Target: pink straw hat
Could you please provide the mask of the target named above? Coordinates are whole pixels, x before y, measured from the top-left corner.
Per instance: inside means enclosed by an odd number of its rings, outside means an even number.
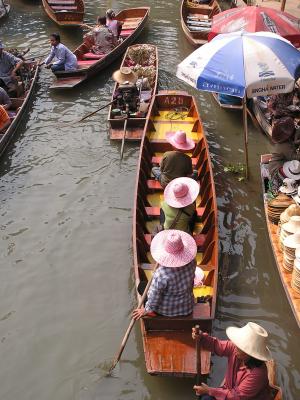
[[[187,137],[186,132],[182,131],[183,130],[179,130],[175,132],[167,132],[166,135],[166,140],[173,146],[178,149],[185,150],[190,150],[194,149],[195,145],[195,142],[191,139]]]
[[[167,204],[172,207],[176,208],[180,208],[185,207],[193,203],[196,199],[199,193],[200,188],[198,183],[194,179],[186,177],[180,177],[171,181],[165,188],[164,193],[164,197]]]
[[[195,257],[197,253],[197,246],[195,241],[193,237],[187,233],[179,230],[165,230],[158,233],[153,239],[151,243],[151,249],[150,247],[151,254],[155,261],[161,265],[166,267],[175,268],[183,266],[191,262]]]

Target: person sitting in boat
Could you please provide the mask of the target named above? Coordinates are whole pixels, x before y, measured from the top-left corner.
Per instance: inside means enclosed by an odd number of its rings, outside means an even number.
[[[114,35],[116,39],[120,39],[119,38],[122,28],[123,22],[116,19],[115,18],[115,14],[114,10],[110,9],[109,8],[106,12],[106,25],[108,28]]]
[[[180,131],[166,133],[166,140],[172,145],[175,150],[165,152],[160,163],[160,167],[153,167],[152,172],[155,178],[160,181],[162,187],[165,188],[169,182],[176,178],[181,177],[192,177],[193,173],[192,162],[191,158],[184,152],[188,151],[193,150],[195,146],[194,141],[186,136],[186,132],[179,130]]]
[[[111,31],[106,25],[106,17],[97,17],[97,25],[93,27],[85,24],[80,25],[91,30],[90,34],[93,39],[93,45],[91,51],[95,54],[106,54],[112,51],[116,47],[117,43],[117,39]]]
[[[227,357],[228,361],[224,382],[221,387],[217,388],[210,387],[203,383],[201,386],[194,386],[197,395],[201,396],[201,400],[217,400],[221,399],[236,400],[269,400],[273,399],[269,385],[268,372],[266,362],[272,359],[270,351],[266,344],[268,333],[263,327],[253,322],[249,322],[241,328],[235,327],[228,327],[225,332],[230,340],[220,340],[205,333],[201,332],[197,333],[194,327],[192,330],[192,339],[199,340],[202,348],[215,354],[221,357]]]
[[[176,229],[190,233],[194,230],[193,229],[196,217],[196,201],[200,188],[198,183],[193,179],[186,177],[181,177],[173,180],[167,185],[164,191],[164,200],[161,205],[160,216],[160,222],[163,229]]]
[[[270,113],[271,120],[275,120],[284,117],[288,116],[293,117],[294,114],[293,107],[290,106],[295,106],[299,104],[299,99],[297,95],[298,89],[297,91],[293,91],[289,93],[282,93],[271,96],[267,102],[267,106]]]
[[[3,134],[8,127],[9,127],[10,123],[11,123],[10,118],[7,112],[3,106],[1,104],[0,107],[0,134]]]
[[[53,32],[50,37],[51,50],[49,56],[45,59],[44,63],[47,69],[51,68],[52,72],[63,71],[69,71],[76,70],[78,66],[77,61],[76,55],[71,52],[66,46],[61,43],[61,39],[59,34]],[[52,64],[51,62],[55,58],[58,60]]]
[[[283,167],[286,162],[294,160],[300,161],[300,143],[299,136],[296,132],[294,121],[292,117],[283,117],[275,122],[272,129],[272,140],[274,144],[272,151],[272,155],[268,167],[270,182],[270,189],[273,195],[277,195],[280,186],[282,185],[283,179],[287,178],[286,174]]]
[[[137,320],[144,316],[155,316],[157,314],[170,317],[179,316],[185,316],[192,313],[194,302],[193,289],[195,273],[196,263],[195,259],[197,251],[197,246],[195,241],[192,236],[185,232],[177,230],[166,230],[159,233],[153,238],[150,249],[152,257],[159,264],[153,275],[153,278],[148,293],[148,297],[144,307],[133,310],[133,318]],[[144,288],[141,287],[138,288],[142,293]]]
[[[116,111],[115,110],[119,110],[120,113],[127,114],[133,114],[137,112],[139,105],[139,92],[137,88],[136,84],[138,77],[131,69],[130,67],[121,67],[120,69],[114,72],[112,76],[113,80],[119,84],[114,94],[115,105],[115,109],[113,110],[113,115]]]
[[[0,86],[4,88],[8,93],[10,97],[17,97],[18,90],[17,72],[23,64],[23,62],[20,58],[16,57],[12,54],[3,50],[4,47],[1,41],[0,43]]]
[[[12,103],[10,98],[5,90],[1,86],[0,88],[0,105],[2,105],[5,110],[8,110],[11,106]]]

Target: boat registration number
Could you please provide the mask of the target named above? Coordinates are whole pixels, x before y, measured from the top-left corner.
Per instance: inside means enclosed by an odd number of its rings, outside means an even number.
[[[164,105],[181,106],[184,104],[184,98],[180,96],[165,96],[163,100]]]

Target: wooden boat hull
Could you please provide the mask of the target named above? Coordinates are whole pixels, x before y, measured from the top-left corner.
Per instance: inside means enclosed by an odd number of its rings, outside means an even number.
[[[269,237],[271,244],[278,272],[283,286],[289,303],[292,310],[297,323],[300,328],[300,296],[291,286],[291,280],[292,274],[286,271],[283,265],[283,254],[280,245],[278,235],[277,237],[278,226],[274,224],[269,221],[267,211],[267,201],[264,195],[264,202],[266,221],[267,224]],[[261,156],[261,171],[264,166],[268,165],[271,155],[267,154]],[[266,194],[266,185],[265,178],[262,177],[263,193]]]
[[[98,74],[98,73],[109,65],[121,55],[131,43],[133,43],[145,27],[149,15],[150,9],[149,7],[142,7],[138,8],[126,9],[116,15],[117,19],[122,21],[139,20],[138,24],[129,36],[125,37],[124,40],[109,53],[99,60],[86,61],[83,59],[84,55],[89,49],[85,43],[81,44],[74,52],[78,60],[79,68],[75,71],[61,71],[55,73],[57,79],[50,88],[55,89],[67,89],[75,87],[84,81]]]
[[[192,156],[194,167],[199,173],[200,193],[197,203],[198,220],[195,226],[194,236],[198,246],[197,263],[205,272],[205,287],[194,289],[194,296],[198,298],[207,294],[211,296],[209,301],[204,303],[195,303],[193,313],[189,316],[172,318],[160,316],[154,318],[148,317],[141,319],[141,328],[143,339],[146,367],[149,373],[155,375],[185,377],[196,377],[196,353],[195,344],[191,338],[191,330],[197,323],[203,331],[210,332],[215,315],[218,273],[218,249],[217,208],[214,183],[208,147],[196,104],[194,98],[185,92],[173,91],[164,91],[155,96],[152,105],[142,141],[138,164],[137,183],[136,182],[133,222],[133,246],[135,278],[137,287],[141,280],[147,280],[151,275],[154,263],[150,253],[151,234],[159,222],[159,209],[163,191],[159,183],[151,177],[151,167],[157,162],[164,152],[169,150],[173,147],[164,139],[166,131],[182,129],[197,143]],[[210,352],[202,351],[201,356],[202,374],[208,374],[210,367]]]
[[[237,110],[241,110],[243,109],[243,105],[237,105],[221,103],[219,99],[218,94],[214,92],[212,92],[212,95],[214,99],[219,106],[224,109]]]
[[[266,115],[267,111],[265,106],[263,109],[260,99],[254,98],[252,100],[252,110],[256,119],[262,130],[270,139],[272,136],[272,127],[270,122]]]
[[[23,97],[19,98],[12,99],[12,102],[16,109],[19,108],[18,112],[14,117],[11,124],[3,135],[0,135],[0,156],[3,154],[10,141],[11,141],[26,110],[26,108],[33,94],[37,81],[39,69],[37,61],[33,61],[32,65],[34,69],[34,73],[32,75],[31,82],[30,86],[27,91]]]
[[[42,0],[43,5],[45,11],[50,18],[51,19],[60,26],[71,27],[78,26],[83,23],[84,13],[84,0],[73,0],[75,1],[69,0]],[[65,7],[61,5],[65,3]]]
[[[5,9],[1,8],[0,11],[0,19],[4,18],[9,15],[10,9],[10,5],[4,2]]]
[[[182,0],[181,7],[181,25],[184,33],[187,39],[193,46],[198,47],[208,42],[208,35],[210,31],[211,21],[213,16],[221,12],[221,9],[217,1],[213,1],[212,5],[207,5],[191,6],[187,0]],[[200,20],[197,22],[191,22],[194,18]],[[192,24],[196,24],[193,28]]]
[[[142,137],[146,122],[150,113],[151,103],[153,98],[157,91],[158,71],[158,54],[157,47],[153,45],[146,45],[152,47],[153,54],[155,55],[155,69],[156,71],[154,83],[151,88],[151,98],[149,101],[149,108],[147,113],[145,117],[137,118],[129,117],[127,121],[126,136],[126,140],[133,141],[140,141]],[[112,106],[110,106],[108,120],[110,127],[110,140],[122,140],[124,133],[124,120],[120,119],[112,118],[111,115]],[[130,49],[140,45],[134,45],[129,47],[128,47],[123,59],[121,66],[125,66],[125,62],[127,58],[127,55]],[[113,101],[115,91],[117,90],[118,85],[116,84],[114,88],[112,99]]]

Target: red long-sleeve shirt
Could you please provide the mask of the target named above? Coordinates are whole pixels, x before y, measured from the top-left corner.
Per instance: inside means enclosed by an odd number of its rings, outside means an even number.
[[[211,388],[208,394],[216,398],[216,400],[271,400],[272,398],[269,386],[267,368],[265,364],[261,366],[250,369],[244,365],[242,361],[237,358],[235,347],[231,341],[225,340],[223,341],[204,333],[201,339],[201,345],[203,348],[212,352],[219,356],[228,358],[228,364],[223,387],[217,388]]]

